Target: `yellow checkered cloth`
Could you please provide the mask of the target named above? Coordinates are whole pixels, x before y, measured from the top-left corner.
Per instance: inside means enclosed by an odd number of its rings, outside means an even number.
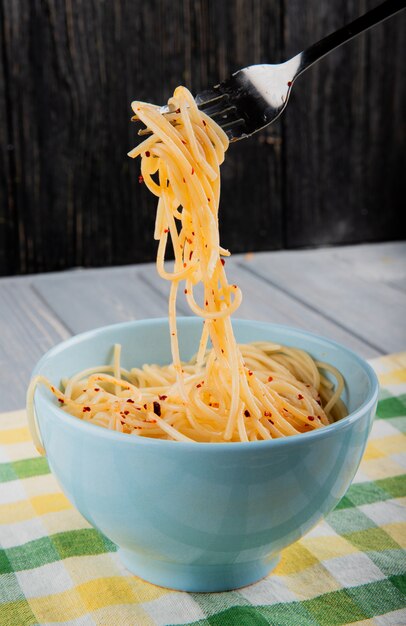
[[[406,624],[406,558],[402,549],[406,544],[406,453],[406,353],[375,359],[372,364],[379,375],[382,387],[377,416],[366,452],[352,486],[333,512],[300,541],[283,551],[281,562],[270,576],[255,584],[235,592],[202,594],[190,594],[163,589],[147,583],[128,572],[117,557],[114,545],[86,522],[61,492],[44,459],[37,454],[30,439],[24,410],[0,415],[0,626],[23,626],[54,624],[120,626],[165,626],[172,625],[251,626],[268,624],[294,626],[334,626],[349,624],[388,626]]]

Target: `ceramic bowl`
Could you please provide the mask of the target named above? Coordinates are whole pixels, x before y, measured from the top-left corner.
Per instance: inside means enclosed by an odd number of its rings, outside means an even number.
[[[377,402],[378,382],[371,367],[350,350],[332,341],[298,329],[254,321],[233,320],[236,339],[242,343],[257,340],[268,340],[305,349],[315,358],[331,363],[341,371],[346,381],[344,400],[351,414],[342,420],[317,431],[276,440],[245,443],[188,443],[140,438],[108,430],[79,420],[62,411],[45,388],[38,388],[35,397],[37,420],[50,467],[65,494],[85,518],[118,546],[121,559],[130,571],[150,582],[175,589],[204,592],[228,590],[252,583],[269,573],[277,563],[280,551],[300,538],[333,509],[346,492],[358,468],[369,434]],[[171,361],[168,321],[164,318],[125,323],[101,328],[75,336],[50,350],[38,363],[33,374],[43,374],[58,386],[61,379],[91,366],[110,362],[113,343],[122,343],[122,365],[128,368],[146,363],[164,364]],[[196,352],[202,321],[195,318],[180,318],[178,324],[182,359],[188,359]]]

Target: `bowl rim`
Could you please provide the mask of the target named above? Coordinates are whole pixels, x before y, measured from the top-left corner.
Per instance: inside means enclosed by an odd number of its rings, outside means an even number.
[[[371,410],[378,398],[379,386],[377,375],[369,363],[349,348],[340,343],[313,332],[291,326],[258,320],[251,320],[236,318],[232,318],[232,323],[237,322],[239,326],[260,326],[283,331],[295,336],[306,336],[343,351],[359,364],[367,376],[370,386],[369,392],[364,402],[354,411],[340,420],[325,427],[308,432],[276,439],[245,442],[184,442],[144,437],[138,437],[115,431],[75,418],[64,411],[57,405],[53,403],[52,398],[43,387],[37,387],[35,395],[40,394],[41,398],[52,412],[64,423],[69,426],[92,434],[96,437],[114,440],[131,445],[145,445],[170,447],[175,446],[185,451],[198,450],[210,451],[219,450],[223,453],[227,450],[246,450],[247,452],[265,448],[269,446],[276,447],[289,445],[294,446],[315,440],[324,439],[351,426],[367,412]],[[37,363],[32,372],[32,377],[41,373],[41,369],[48,359],[61,352],[67,347],[77,344],[84,340],[93,338],[108,331],[117,330],[138,325],[146,325],[150,326],[168,324],[168,317],[133,320],[103,326],[76,334],[50,348]],[[177,322],[182,324],[191,325],[202,323],[201,319],[194,316],[177,316]],[[37,414],[37,418],[39,429],[41,420]]]

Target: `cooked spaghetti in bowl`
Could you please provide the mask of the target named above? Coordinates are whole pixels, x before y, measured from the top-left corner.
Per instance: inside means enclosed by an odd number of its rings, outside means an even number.
[[[336,505],[347,489],[360,462],[374,415],[378,385],[372,369],[361,359],[345,347],[301,330],[260,322],[234,319],[233,328],[238,343],[247,344],[253,341],[266,341],[301,348],[317,360],[325,360],[341,371],[346,382],[342,397],[350,414],[329,425],[304,434],[249,442],[199,443],[133,435],[97,426],[63,411],[52,393],[44,386],[37,387],[35,405],[41,441],[51,468],[65,493],[86,519],[120,547],[119,553],[129,569],[148,581],[164,586],[191,591],[219,591],[249,584],[268,573],[275,564],[279,551],[302,536]],[[48,378],[53,385],[97,363],[111,363],[114,342],[122,344],[121,364],[126,370],[148,363],[163,365],[171,360],[168,318],[124,323],[90,331],[67,340],[49,351],[37,365],[34,374]],[[192,358],[202,330],[202,320],[190,317],[178,319],[180,357],[184,362]]]

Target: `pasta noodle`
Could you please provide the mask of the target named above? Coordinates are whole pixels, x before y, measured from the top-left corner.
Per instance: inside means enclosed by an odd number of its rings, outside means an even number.
[[[141,156],[141,180],[158,199],[154,236],[158,240],[157,269],[160,276],[171,283],[169,302],[169,325],[173,363],[167,366],[149,365],[125,371],[120,364],[120,345],[115,345],[112,364],[88,369],[62,382],[63,392],[41,376],[34,378],[28,392],[28,412],[33,422],[33,401],[36,384],[41,383],[50,389],[64,410],[76,417],[104,427],[133,435],[196,442],[254,441],[288,436],[320,428],[344,416],[347,410],[340,398],[344,385],[342,375],[331,365],[315,361],[302,350],[266,342],[238,345],[234,336],[230,317],[241,303],[242,294],[238,286],[228,282],[224,265],[229,252],[221,247],[219,239],[218,214],[220,191],[220,168],[228,143],[227,136],[213,120],[198,109],[191,94],[183,87],[178,87],[169,102],[170,114],[162,115],[156,106],[139,102],[131,104],[136,117],[153,133],[128,155],[134,158]],[[203,319],[203,331],[196,356],[186,364],[180,358],[176,317],[176,301],[181,281],[190,310]],[[169,238],[172,243],[174,258],[172,272],[165,265],[165,256]],[[336,379],[335,387],[328,374]]]

